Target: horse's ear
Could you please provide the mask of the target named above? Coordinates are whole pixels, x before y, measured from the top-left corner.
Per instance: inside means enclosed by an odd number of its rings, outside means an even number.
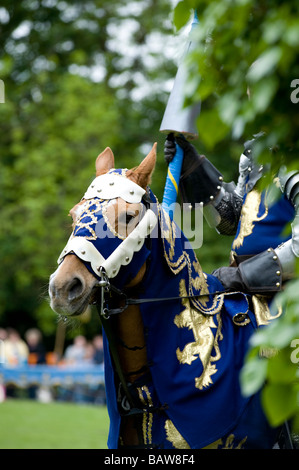
[[[114,168],[114,155],[112,151],[108,146],[102,153],[97,156],[95,167],[96,165],[96,176],[107,173],[110,169]]]
[[[138,167],[133,170],[131,170],[127,173],[127,177],[131,179],[144,189],[150,184],[152,174],[154,170],[156,162],[156,151],[157,143],[154,143],[153,147],[149,153],[140,164]]]

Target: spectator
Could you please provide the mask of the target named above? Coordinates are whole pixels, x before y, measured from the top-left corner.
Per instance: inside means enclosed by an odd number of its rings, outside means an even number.
[[[84,368],[94,364],[94,348],[92,343],[88,343],[85,337],[80,334],[73,339],[73,344],[67,347],[65,353],[64,357],[66,365],[72,365]],[[94,401],[94,392],[92,384],[76,383],[69,387],[60,387],[59,390],[60,399],[64,401],[67,400],[75,401],[77,403],[89,403]]]
[[[5,329],[4,328],[0,328],[0,366],[5,363],[4,348],[4,342],[7,337],[7,333]],[[0,385],[0,403],[1,401],[1,383]]]
[[[19,334],[15,329],[9,328],[7,331],[7,337],[5,341],[4,340],[5,362],[9,365],[21,365],[27,362],[29,353],[29,350],[27,344],[21,338]]]
[[[79,335],[74,338],[73,343],[73,344],[67,347],[65,353],[64,359],[65,359],[66,364],[79,365],[83,364],[86,353],[86,348],[87,342],[84,336],[80,335]]]
[[[103,343],[103,339],[102,335],[98,335],[94,337],[93,342],[95,352],[94,353],[94,363],[97,364],[103,364],[104,360]]]
[[[4,328],[0,328],[0,340],[3,341],[6,339],[7,339],[7,332]]]
[[[27,343],[29,350],[29,358],[28,362],[31,364],[46,364],[46,353],[45,348],[42,341],[42,336],[41,331],[35,328],[30,328],[32,329],[27,330],[25,334],[25,339]]]
[[[92,365],[96,363],[94,361],[95,349],[92,343],[88,342],[86,345],[85,349],[85,353],[83,361],[84,365]]]
[[[7,331],[7,337],[4,342],[4,360],[6,365],[13,366],[18,366],[27,363],[29,352],[28,348],[25,342],[21,338],[19,334],[15,329],[9,328]],[[6,396],[12,398],[16,396],[16,387],[13,385],[8,385],[6,388]]]

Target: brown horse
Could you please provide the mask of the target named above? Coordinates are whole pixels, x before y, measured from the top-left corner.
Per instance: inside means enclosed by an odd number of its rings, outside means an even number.
[[[96,177],[81,200],[70,212],[73,219],[73,233],[59,259],[59,268],[50,276],[49,291],[52,310],[63,316],[72,317],[82,313],[90,303],[98,303],[105,332],[105,360],[106,390],[110,422],[109,447],[183,448],[214,447],[272,447],[276,433],[269,427],[259,406],[258,397],[242,397],[239,385],[239,372],[243,362],[250,336],[258,324],[254,314],[250,309],[250,299],[242,293],[226,294],[217,279],[202,272],[195,254],[182,233],[160,206],[148,187],[156,164],[156,144],[137,168],[130,170],[115,170],[113,153],[108,147],[96,159]]]

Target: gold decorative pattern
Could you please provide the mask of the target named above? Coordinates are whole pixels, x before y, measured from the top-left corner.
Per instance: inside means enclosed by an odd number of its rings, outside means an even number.
[[[190,449],[190,447],[187,442],[182,436],[179,432],[174,425],[171,420],[166,420],[165,425],[166,437],[167,435],[166,439],[171,442],[171,443],[175,449]]]
[[[80,229],[84,229],[88,231],[91,235],[83,237],[89,240],[96,240],[97,236],[92,226],[97,224],[98,218],[94,214],[101,210],[102,200],[91,199],[86,201],[82,209],[82,213],[76,222],[75,232],[77,233]],[[87,222],[83,222],[82,220],[88,217],[91,219]],[[90,208],[96,206],[93,210]]]
[[[169,216],[165,210],[159,205],[157,199],[156,199],[159,215],[160,224],[161,230],[161,234],[163,245],[164,256],[166,260],[169,267],[174,274],[178,274],[186,265],[185,253],[183,250],[176,260],[173,260],[175,253],[181,251],[181,248],[176,250],[176,241],[177,239],[180,243],[181,233],[176,233],[177,229],[175,222],[171,220]]]
[[[271,315],[268,303],[268,300],[266,296],[258,295],[253,295],[252,300],[254,312],[258,326],[264,325],[268,325],[270,321],[277,318],[281,316],[282,312],[282,308],[278,304],[278,313],[275,315]]]
[[[225,442],[223,442],[223,439],[219,439],[216,441],[203,448],[204,449],[242,449],[247,439],[247,436],[242,439],[237,445],[235,442],[235,437],[232,433],[227,437]]]
[[[171,420],[166,420],[165,425],[166,436],[167,440],[171,442],[171,443],[175,449],[190,449],[189,445],[179,432],[174,425]],[[236,443],[234,434],[230,434],[225,440],[225,441],[221,438],[207,446],[203,447],[203,449],[243,449],[244,445],[247,440],[247,436],[243,438],[240,442]]]
[[[165,211],[164,215],[164,219],[166,223],[167,227],[167,229],[163,229],[163,238],[165,238],[169,244],[170,245],[169,254],[169,258],[172,263],[172,261],[175,251],[175,244],[176,230],[176,226],[173,220],[171,220],[169,216]]]
[[[197,298],[195,297],[191,299],[191,302],[196,309],[205,314],[213,315],[221,310],[223,303],[224,299],[224,295],[217,295],[212,297],[212,304],[209,308],[207,305],[209,301],[210,297],[208,296],[209,292],[207,281],[207,276],[203,272],[200,264],[197,259],[191,264],[189,255],[185,251],[185,256],[187,263],[189,277],[188,292],[188,296],[194,296],[200,292],[200,295],[207,294],[207,296],[199,297]],[[181,293],[180,296],[184,296]],[[186,293],[187,291],[185,287]]]
[[[247,196],[244,204],[242,208],[241,216],[240,221],[240,228],[238,236],[235,239],[232,245],[233,251],[243,245],[244,238],[248,236],[252,233],[254,226],[254,222],[261,221],[267,216],[268,212],[268,208],[265,202],[265,212],[260,216],[258,216],[261,200],[261,193],[256,190],[252,190]]]
[[[182,351],[177,347],[176,354],[178,359],[181,364],[190,364],[195,360],[200,359],[203,368],[203,372],[200,377],[195,377],[195,387],[201,390],[213,383],[211,376],[217,372],[216,365],[211,363],[219,360],[221,356],[218,341],[223,338],[221,331],[222,325],[220,313],[216,315],[218,326],[214,323],[214,316],[210,315],[204,315],[192,307],[188,298],[184,298],[180,301],[185,308],[181,313],[175,316],[174,323],[179,328],[186,327],[193,332],[194,338],[194,342],[188,343]],[[180,280],[180,296],[183,297],[187,295],[185,280]],[[215,338],[211,329],[216,329]],[[213,349],[215,349],[215,355],[212,356]],[[221,307],[218,306],[219,311]]]
[[[153,417],[153,413],[145,412],[143,414],[142,430],[143,434],[144,444],[152,444],[152,431]],[[151,396],[149,390],[147,386],[137,387],[139,399],[144,406],[144,407],[151,406],[153,406],[153,404]]]

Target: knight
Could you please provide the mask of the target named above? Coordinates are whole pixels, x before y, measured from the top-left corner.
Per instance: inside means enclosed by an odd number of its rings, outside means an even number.
[[[165,160],[169,163],[175,155],[175,140],[183,150],[184,157],[180,182],[180,190],[182,201],[193,206],[199,203],[203,206],[203,211],[205,218],[210,226],[215,228],[219,234],[235,236],[232,246],[230,266],[216,269],[213,273],[227,290],[238,290],[254,294],[274,294],[282,289],[285,282],[293,277],[295,272],[295,262],[299,255],[299,171],[287,172],[285,167],[280,169],[279,173],[274,182],[279,188],[279,197],[272,203],[267,202],[267,190],[259,191],[258,183],[266,170],[256,162],[256,144],[263,134],[259,134],[244,144],[244,150],[240,157],[239,164],[239,175],[237,184],[224,182],[222,175],[206,157],[198,153],[194,146],[183,137],[170,134],[166,139],[164,149]],[[291,235],[285,235],[284,231],[291,222],[292,231]]]

